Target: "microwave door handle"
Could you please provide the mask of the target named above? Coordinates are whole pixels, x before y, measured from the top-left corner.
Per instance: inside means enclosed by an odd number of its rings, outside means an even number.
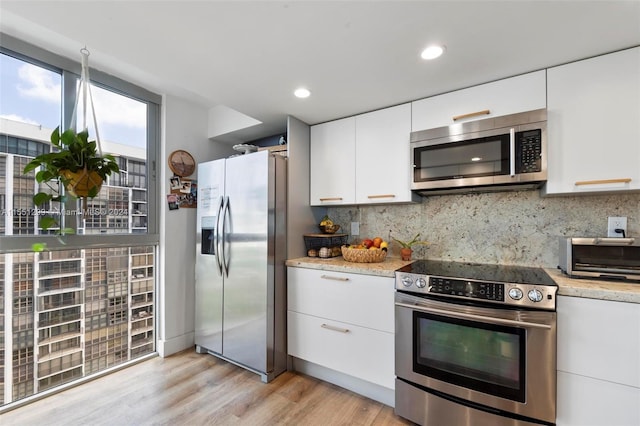
[[[515,129],[511,127],[510,132],[510,175],[511,177],[515,177],[515,160],[516,162],[515,155]]]
[[[534,328],[551,329],[552,327],[547,324],[505,319],[467,313],[448,311],[450,310],[444,310],[423,306],[416,304],[409,304],[397,302],[394,305],[401,307],[407,308],[421,312],[438,314],[450,317],[475,320],[502,325]]]
[[[610,237],[606,238],[602,237],[598,237],[593,239],[594,244],[597,245],[623,246],[628,245],[633,245],[636,239],[632,238],[614,238]]]

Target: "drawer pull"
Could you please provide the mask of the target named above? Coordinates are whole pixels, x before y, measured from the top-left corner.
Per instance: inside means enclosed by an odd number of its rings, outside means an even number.
[[[485,110],[475,112],[459,115],[452,117],[452,120],[455,121],[462,119],[464,119],[482,115],[488,115],[490,114],[490,110]]]
[[[583,181],[579,181],[575,182],[576,187],[577,186],[582,185],[597,185],[602,184],[623,183],[628,183],[632,181],[632,179],[630,178],[621,178],[619,179],[611,179],[597,180]]]
[[[333,326],[326,324],[322,324],[321,327],[322,328],[326,329],[343,333],[347,333],[350,331],[349,329],[341,328]]]
[[[343,282],[349,281],[349,278],[338,277],[325,275],[321,275],[321,278],[324,279],[339,281],[345,281]]]
[[[331,197],[327,198],[320,198],[321,203],[322,202],[329,201],[340,201],[344,198],[340,197]]]
[[[371,199],[388,198],[395,198],[395,195],[393,194],[382,194],[378,195],[368,195],[368,198]]]

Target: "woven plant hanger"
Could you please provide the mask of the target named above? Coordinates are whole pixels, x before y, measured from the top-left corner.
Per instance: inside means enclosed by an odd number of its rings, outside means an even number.
[[[102,152],[96,115],[91,89],[91,85],[88,62],[90,53],[88,49],[85,47],[80,50],[81,56],[81,75],[78,89],[71,118],[72,126],[76,121],[76,115],[80,100],[80,96],[82,96],[82,130],[88,131],[87,119],[88,107],[87,100],[89,101],[96,137],[96,145],[100,156],[102,156]],[[81,179],[91,179],[85,163],[83,173],[78,177]],[[83,211],[87,211],[87,196],[82,196],[83,207]],[[79,184],[77,183],[72,187],[74,188]]]

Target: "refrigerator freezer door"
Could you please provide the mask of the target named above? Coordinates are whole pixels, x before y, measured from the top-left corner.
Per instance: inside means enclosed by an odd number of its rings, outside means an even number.
[[[268,291],[273,288],[273,259],[269,259],[269,230],[273,228],[274,218],[274,174],[273,159],[265,151],[227,159],[226,194],[228,198],[228,210],[223,216],[225,220],[224,232],[225,248],[224,258],[228,269],[228,275],[225,279],[224,294],[224,329],[223,356],[261,372],[269,371],[267,350],[268,340],[272,339],[268,334],[268,305],[273,305],[273,292]]]
[[[219,265],[220,257],[220,250],[217,242],[220,236],[219,228],[221,207],[225,186],[225,159],[198,164],[198,195],[196,253],[195,343],[201,348],[221,354],[223,349],[222,342],[223,320],[222,316],[223,300],[223,277]],[[203,232],[210,235],[204,241],[213,244],[203,250],[202,244],[203,240]]]

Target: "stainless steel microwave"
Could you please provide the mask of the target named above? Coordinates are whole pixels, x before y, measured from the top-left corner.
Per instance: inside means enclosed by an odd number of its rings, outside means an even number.
[[[547,180],[547,133],[546,108],[526,112],[462,123],[411,133],[411,157],[413,172],[411,189],[423,195],[462,192],[489,191],[516,189],[531,189],[540,187]]]

